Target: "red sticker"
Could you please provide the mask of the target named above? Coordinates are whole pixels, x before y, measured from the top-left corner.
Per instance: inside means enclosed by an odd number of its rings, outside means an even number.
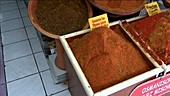
[[[140,85],[135,88],[130,95],[131,96],[162,96],[162,95],[167,93],[170,92],[170,74],[168,74],[160,78],[157,78],[153,80],[151,80]]]

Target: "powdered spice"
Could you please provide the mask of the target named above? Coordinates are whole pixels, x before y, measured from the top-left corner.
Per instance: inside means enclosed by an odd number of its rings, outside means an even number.
[[[169,48],[168,49],[168,44],[170,41],[170,10],[168,10],[168,11],[160,13],[150,17],[139,20],[135,22],[131,23],[131,26],[138,32],[139,32],[140,37],[148,44],[151,48],[161,59],[162,61],[163,59],[164,63],[169,64],[170,62],[170,53],[168,52]]]
[[[73,40],[73,42],[69,43],[72,50],[79,64],[94,92],[97,92],[114,85],[120,82],[130,78],[147,71],[150,70],[150,67],[145,61],[142,57],[137,49],[128,41],[123,38],[116,33],[120,33],[119,32],[115,32],[108,28],[104,27],[101,27],[97,28],[80,38]],[[115,31],[118,30],[117,27]]]
[[[38,3],[36,12],[36,16],[38,20],[41,27],[45,30],[53,34],[61,35],[66,34],[68,33],[77,31],[83,29],[83,28],[86,24],[88,20],[88,13],[87,6],[84,0],[39,0]]]
[[[94,0],[94,2],[104,7],[105,8],[109,9],[110,10],[118,12],[129,12],[134,11],[138,8],[143,4],[145,0]]]

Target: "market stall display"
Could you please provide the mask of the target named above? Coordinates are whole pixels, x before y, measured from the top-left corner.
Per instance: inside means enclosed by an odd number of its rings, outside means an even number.
[[[117,1],[113,0],[71,0],[63,0],[53,1],[49,2],[48,0],[39,1],[41,0],[30,0],[28,10],[31,21],[36,28],[42,33],[52,38],[56,39],[55,42],[57,46],[56,51],[57,49],[58,56],[55,60],[57,66],[61,69],[66,69],[68,78],[69,90],[73,96],[94,96],[129,96],[134,89],[141,84],[151,80],[155,79],[160,82],[161,76],[168,74],[170,74],[170,15],[170,10],[148,17],[147,15],[139,16],[124,20],[120,21],[115,21],[110,23],[110,28],[102,27],[96,28],[91,31],[88,27],[87,19],[93,15],[92,9],[88,1],[94,6],[106,12],[115,16],[115,17],[132,15],[140,11],[149,0],[129,0],[131,1],[121,0]],[[169,92],[168,94],[163,93],[163,96],[169,96]],[[146,91],[146,93],[141,93],[145,96],[148,96]],[[168,6],[166,2],[163,3]]]

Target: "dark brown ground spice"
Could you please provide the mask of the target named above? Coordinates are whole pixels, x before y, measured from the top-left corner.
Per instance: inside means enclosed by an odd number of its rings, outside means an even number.
[[[86,24],[88,20],[88,13],[87,6],[84,0],[39,0],[38,3],[36,13],[36,15],[41,27],[45,30],[53,34],[61,35],[77,31],[83,29],[83,28]]]

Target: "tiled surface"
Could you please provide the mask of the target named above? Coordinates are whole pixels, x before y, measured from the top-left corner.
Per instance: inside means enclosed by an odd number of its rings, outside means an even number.
[[[39,38],[32,38],[34,39],[30,39],[31,45],[33,52],[34,53],[42,51],[42,48],[40,43]]]
[[[20,18],[16,19],[7,21],[1,23],[1,32],[8,31],[20,28],[21,28],[25,27],[23,25],[22,19]]]
[[[28,16],[27,8],[26,7],[21,9],[20,10],[22,18],[23,17]]]
[[[13,19],[19,18],[20,16],[19,10],[14,10],[10,11],[4,12],[2,14],[2,21]]]
[[[2,40],[4,45],[17,42],[20,41],[28,39],[27,38],[27,36],[24,28],[20,28],[22,29],[18,29],[6,32],[1,33],[2,35]],[[18,37],[19,37],[19,38],[18,39]]]
[[[1,3],[0,4],[3,5],[13,3],[17,2],[14,0],[1,0]]]
[[[67,90],[65,90],[57,94],[51,95],[54,96],[71,96],[70,92]]]
[[[3,52],[2,48],[3,50],[2,46],[0,46],[0,85],[4,84],[5,83],[5,79],[4,76],[5,78],[4,74],[5,76],[4,71],[4,67],[3,56]],[[1,42],[2,37],[0,35],[0,45],[3,45],[2,44],[2,40]],[[2,87],[1,85],[1,89],[4,89]],[[0,32],[0,34],[1,34],[1,33]],[[1,92],[0,91],[0,93],[1,93]],[[1,95],[0,94],[0,96],[1,96]]]
[[[21,10],[21,8],[26,8],[26,6],[24,2],[24,0],[17,0],[18,6]]]
[[[33,75],[19,80],[15,82],[11,82],[7,84],[8,92],[8,96],[45,96],[45,94],[42,84],[40,77],[37,73],[36,75]]]
[[[17,10],[18,9],[17,4],[18,3],[8,3],[6,4],[1,4],[0,8],[2,13],[3,12],[14,10]],[[13,1],[11,0],[0,0],[3,1]]]
[[[4,53],[4,60],[6,61],[14,59],[28,55],[32,54],[32,53],[28,40],[20,42],[16,43],[12,43],[14,44],[7,45],[3,47]]]
[[[28,33],[28,38],[33,38],[37,37],[37,32],[33,26],[28,26],[30,27],[26,27],[27,35]]]
[[[34,54],[35,56],[36,62],[40,71],[43,71],[49,69],[49,65],[48,65],[47,61],[43,52],[41,52]]]
[[[31,26],[32,25],[29,19],[29,17],[23,17],[23,19],[25,27]]]
[[[2,14],[0,14],[0,24],[2,21]]]
[[[24,0],[1,0],[0,6],[1,12],[0,10],[1,33],[4,53],[5,68],[6,82],[2,83],[0,87],[1,88],[5,85],[7,85],[7,90],[8,96],[71,96],[68,90],[68,85],[64,83],[60,82],[56,84],[52,78],[50,68],[46,58],[45,58],[42,47],[40,43],[40,39],[38,38],[39,36],[36,30],[31,23],[29,19],[27,11],[27,7],[25,4]],[[1,96],[1,92],[2,93],[0,88],[0,96]]]
[[[67,84],[62,83],[56,84],[54,82],[51,75],[50,70],[46,71],[41,73],[42,75],[43,80],[45,85],[45,87],[47,90],[47,95],[51,95],[51,93],[55,93],[63,90],[68,89],[68,88]]]
[[[2,46],[3,48],[2,43],[2,37],[0,32],[0,46],[1,44],[0,49],[0,96],[7,96],[6,85],[6,81],[5,78],[6,80],[5,75],[4,63],[3,58],[3,50]],[[1,19],[1,18],[0,17],[0,19]]]
[[[22,77],[30,75],[38,72],[35,61],[33,57],[33,55],[30,55],[19,59],[17,59],[7,62],[5,62],[6,67],[5,68],[6,74],[6,78],[7,82],[20,78],[22,78]]]

